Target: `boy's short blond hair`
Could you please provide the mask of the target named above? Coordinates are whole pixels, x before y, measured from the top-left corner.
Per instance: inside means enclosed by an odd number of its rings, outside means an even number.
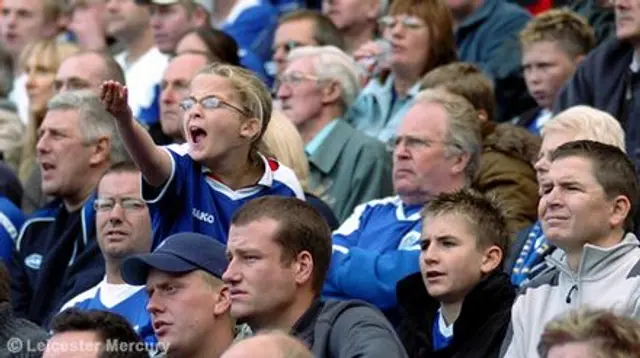
[[[596,41],[594,31],[585,18],[567,9],[553,9],[540,14],[535,17],[527,23],[525,27],[520,33],[520,41],[524,51],[533,44],[545,41],[554,42],[558,43],[560,48],[572,59],[585,55],[595,47]]]

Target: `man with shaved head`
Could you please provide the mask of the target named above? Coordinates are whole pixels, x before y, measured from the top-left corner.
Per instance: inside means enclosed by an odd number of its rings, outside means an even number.
[[[313,358],[311,351],[299,340],[283,332],[274,331],[257,335],[253,337],[240,341],[231,347],[223,354],[221,358],[242,358],[246,357],[263,358]]]

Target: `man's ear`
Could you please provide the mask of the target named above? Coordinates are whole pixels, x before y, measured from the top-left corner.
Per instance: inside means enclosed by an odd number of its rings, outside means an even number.
[[[375,20],[379,18],[381,7],[381,1],[379,0],[370,0],[368,4],[366,5],[369,5],[366,12],[365,11],[366,17],[367,19],[376,21]]]
[[[502,250],[496,245],[492,245],[484,250],[482,263],[481,264],[481,271],[484,275],[494,270],[499,267],[501,262],[502,262],[503,256]]]
[[[208,20],[209,16],[209,15],[199,4],[193,12],[192,15],[191,23],[197,27],[204,27],[204,26],[209,24]],[[212,1],[214,0],[209,0]]]
[[[295,280],[298,285],[302,285],[306,283],[312,279],[314,266],[313,260],[311,254],[307,251],[301,251],[297,256],[294,263],[295,274]]]
[[[108,162],[110,159],[111,146],[111,142],[110,138],[106,137],[100,137],[95,143],[94,148],[89,161],[90,165],[95,166],[99,165],[104,162]]]
[[[227,285],[222,285],[216,297],[214,308],[214,315],[219,316],[224,314],[230,310],[231,302],[229,289]]]
[[[463,152],[464,153],[456,154],[455,156],[455,160],[453,164],[452,165],[451,170],[452,174],[459,174],[464,172],[468,164],[471,157],[469,153]]]
[[[323,87],[322,92],[323,96],[322,97],[322,104],[329,104],[339,102],[342,94],[342,89],[340,85],[337,81],[331,81]]]
[[[620,227],[624,227],[626,219],[630,213],[631,205],[630,201],[625,195],[620,195],[612,200],[611,214],[610,215],[609,222],[610,226],[615,228]]]

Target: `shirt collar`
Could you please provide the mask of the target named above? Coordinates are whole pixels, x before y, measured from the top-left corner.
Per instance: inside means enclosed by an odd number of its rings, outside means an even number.
[[[256,153],[263,162],[264,172],[257,184],[263,186],[270,187],[273,185],[274,177],[274,172],[278,169],[280,164],[274,160],[268,159],[260,153]],[[202,173],[209,177],[213,179],[220,184],[224,184],[210,169],[203,165],[202,168]]]
[[[312,156],[323,143],[337,124],[337,120],[333,120],[319,131],[312,139],[313,140],[309,141],[305,147],[305,151],[308,156]]]

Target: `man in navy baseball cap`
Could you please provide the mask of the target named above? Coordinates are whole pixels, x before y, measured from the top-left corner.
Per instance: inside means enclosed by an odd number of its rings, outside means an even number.
[[[170,236],[151,253],[132,256],[126,259],[121,266],[122,278],[128,283],[134,285],[146,285],[149,296],[147,308],[151,316],[154,332],[158,339],[160,349],[169,357],[194,357],[207,356],[218,357],[229,347],[233,340],[233,321],[230,316],[230,296],[228,287],[222,282],[221,277],[228,265],[225,246],[216,239],[196,233],[186,232]]]

